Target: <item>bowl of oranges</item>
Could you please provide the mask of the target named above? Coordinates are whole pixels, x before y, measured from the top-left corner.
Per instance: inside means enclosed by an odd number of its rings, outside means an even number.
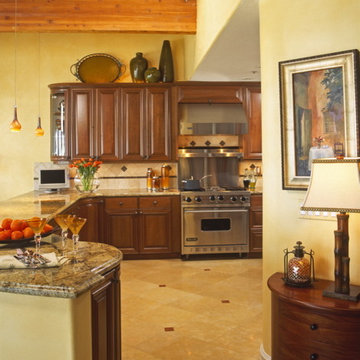
[[[12,243],[19,243],[26,242],[30,241],[34,239],[34,233],[27,221],[28,220],[20,219],[4,218],[0,224],[0,244],[5,243],[7,244]],[[43,238],[49,235],[55,231],[54,227],[49,224],[45,224],[45,225],[41,234]]]

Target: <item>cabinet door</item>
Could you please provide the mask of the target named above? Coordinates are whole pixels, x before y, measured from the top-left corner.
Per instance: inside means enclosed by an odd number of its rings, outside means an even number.
[[[99,159],[104,161],[109,160],[120,160],[119,127],[119,101],[118,90],[115,88],[100,88],[96,90],[96,150],[95,152]]]
[[[92,322],[92,360],[121,360],[121,350],[120,303],[120,293],[119,266],[104,275],[104,280],[97,288],[92,291],[91,296]]]
[[[164,253],[171,252],[171,202],[169,197],[145,197],[140,199],[140,222],[139,226],[140,232],[140,241],[139,248],[141,254],[150,253]]]
[[[250,233],[249,234],[249,249],[250,253],[262,253],[262,233],[263,235],[262,226],[262,217],[263,213],[262,208],[262,194],[252,194],[250,200],[251,198],[251,204],[249,212],[249,229]]]
[[[104,223],[105,243],[112,245],[120,249],[125,254],[137,254],[139,251],[138,222],[137,197],[120,197],[118,198],[109,198],[105,199],[105,208]]]
[[[71,156],[73,159],[86,158],[95,155],[94,142],[93,103],[94,94],[93,89],[83,88],[85,89],[72,89],[71,92],[72,115],[71,148]]]
[[[51,90],[51,99],[50,103],[51,109],[50,113],[51,151],[51,161],[68,160],[70,157],[70,137],[69,114],[69,90],[60,88],[55,88]]]
[[[171,160],[171,137],[170,94],[170,88],[158,87],[150,87],[146,89],[147,129],[147,137],[144,145],[147,149],[146,159],[150,160],[161,160],[166,161]]]
[[[246,104],[245,108],[248,120],[248,133],[244,137],[244,159],[262,159],[262,138],[261,133],[262,129],[261,124],[261,91],[260,87],[256,87],[252,88],[247,88],[245,92]]]
[[[103,198],[89,198],[79,200],[71,207],[65,210],[64,213],[68,214],[72,214],[81,217],[86,218],[87,220],[80,232],[80,240],[84,241],[97,242],[103,242],[103,230],[102,226],[101,215],[103,211]],[[70,229],[69,231],[71,236]]]
[[[140,161],[146,159],[147,154],[146,149],[146,133],[145,118],[144,103],[145,93],[144,89],[138,88],[123,88],[121,91],[121,122],[120,126],[121,138],[121,148],[122,152],[121,156],[122,160],[129,161]]]

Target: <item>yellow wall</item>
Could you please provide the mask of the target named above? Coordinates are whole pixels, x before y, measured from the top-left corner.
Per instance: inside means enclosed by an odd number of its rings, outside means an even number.
[[[13,118],[13,111],[15,88],[15,67],[14,34],[2,33],[0,37],[0,76],[1,81],[0,92],[0,135],[0,200],[33,190],[33,163],[37,161],[50,161],[49,89],[48,84],[60,82],[73,82],[78,81],[70,72],[70,66],[86,55],[99,52],[108,53],[118,58],[127,68],[125,74],[118,81],[123,82],[130,82],[129,61],[134,57],[136,52],[142,52],[149,62],[149,66],[158,66],[163,39],[170,40],[173,55],[175,72],[175,80],[185,80],[184,57],[184,37],[180,35],[146,35],[124,34],[40,34],[32,34],[18,33],[16,44],[16,87],[18,111],[18,118],[22,125],[22,132],[13,134],[9,130],[9,125]],[[33,133],[36,127],[39,108],[39,64],[40,66],[40,112],[45,133],[45,137],[35,137]]]
[[[199,65],[217,37],[226,25],[231,16],[239,5],[242,0],[197,0],[197,34],[194,36],[189,36],[185,37],[185,58],[186,78],[190,78],[198,65]]]
[[[317,277],[333,279],[334,262],[333,257],[334,241],[333,232],[336,228],[336,222],[299,219],[298,202],[304,198],[305,192],[282,190],[281,177],[281,149],[278,62],[286,60],[329,53],[333,52],[360,48],[360,24],[359,20],[360,4],[358,0],[294,0],[260,0],[260,29],[261,47],[263,156],[264,226],[264,254],[263,258],[264,288],[264,331],[263,342],[266,353],[271,353],[270,327],[270,293],[266,285],[267,278],[276,271],[283,271],[283,249],[292,247],[298,240],[302,241],[308,251],[311,247],[315,252],[315,269]],[[351,259],[350,266],[351,283],[360,284],[360,215],[350,214],[350,241],[349,250]]]

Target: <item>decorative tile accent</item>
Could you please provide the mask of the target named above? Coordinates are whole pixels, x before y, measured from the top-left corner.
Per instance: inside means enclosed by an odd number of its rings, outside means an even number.
[[[165,326],[164,331],[168,332],[171,331],[175,331],[174,327],[166,327]]]
[[[164,284],[160,284],[159,287],[166,287],[166,285]]]
[[[230,300],[221,300],[222,303],[230,303]]]
[[[211,269],[210,268],[206,268],[206,269],[203,270],[205,271],[211,271]]]
[[[124,172],[126,172],[127,168],[125,165],[121,167],[121,170]]]

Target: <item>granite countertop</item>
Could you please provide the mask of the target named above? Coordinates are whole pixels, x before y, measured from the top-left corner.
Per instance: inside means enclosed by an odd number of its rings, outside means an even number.
[[[179,195],[180,191],[176,189],[172,189],[159,192],[152,192],[145,189],[103,189],[90,194],[81,194],[75,190],[68,190],[57,193],[45,193],[37,191],[32,191],[18,196],[5,201],[0,201],[0,208],[1,220],[6,217],[21,219],[26,219],[35,216],[49,217],[50,220],[56,213],[61,212],[73,204],[78,200],[82,198],[97,197],[109,197],[132,196],[160,196]]]
[[[76,261],[70,259],[60,267],[31,269],[18,269],[0,270],[0,291],[4,292],[33,295],[63,298],[74,298],[90,289],[103,281],[103,274],[120,264],[122,257],[121,251],[112,246],[106,244],[86,242],[80,241]],[[55,252],[59,256],[63,255],[59,247],[61,243],[60,237],[56,235],[51,235],[43,239],[41,246],[41,253]],[[4,246],[0,248],[0,255],[16,254],[16,246],[12,245],[11,249]],[[35,243],[31,242],[25,248],[33,248]],[[72,248],[72,241],[68,239],[67,247]],[[65,257],[69,257],[65,252]]]

